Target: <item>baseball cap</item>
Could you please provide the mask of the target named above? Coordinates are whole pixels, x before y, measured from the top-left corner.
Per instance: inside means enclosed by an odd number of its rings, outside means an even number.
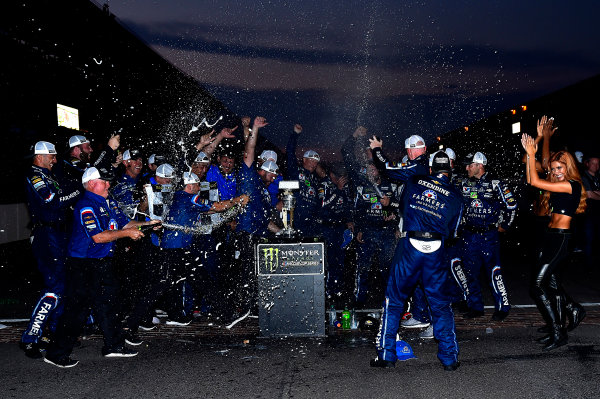
[[[134,149],[132,150],[128,150],[124,151],[123,156],[123,161],[131,160],[135,160],[136,159],[141,158],[141,154],[139,150]]]
[[[89,140],[85,139],[87,138],[81,135],[75,135],[69,138],[69,148],[73,148],[74,147],[82,144],[89,143]]]
[[[113,173],[108,171],[104,168],[88,167],[84,172],[82,176],[82,184],[86,183],[92,180],[99,179],[107,181],[112,181],[114,177]]]
[[[169,179],[174,178],[174,170],[172,166],[166,163],[159,166],[156,171],[156,176],[163,178],[167,178]]]
[[[183,181],[184,185],[198,183],[200,182],[200,180],[197,175],[191,172],[184,172],[183,175]]]
[[[304,153],[303,158],[313,159],[319,161],[320,161],[320,157],[318,153],[313,150],[309,150]]]
[[[265,161],[270,160],[274,160],[272,161],[277,162],[277,154],[275,151],[271,150],[265,150],[260,154],[260,158],[264,160]]]
[[[210,159],[205,152],[199,152],[197,156],[194,161],[194,163],[210,163]]]
[[[471,153],[466,156],[465,162],[467,165],[473,163],[479,163],[485,165],[487,164],[487,159],[484,154],[480,152],[477,152],[474,154]]]
[[[155,160],[156,154],[151,154],[149,158],[148,159],[148,164],[150,165],[155,163]]]
[[[266,161],[261,165],[260,169],[264,170],[267,172],[275,174],[278,172],[278,167],[276,163],[272,161]]]
[[[413,135],[411,136],[405,140],[405,148],[424,148],[426,147],[424,139],[421,136],[417,135]]]
[[[416,358],[410,345],[406,342],[402,340],[397,340],[396,343],[396,349],[397,359],[400,361],[405,361],[414,358]]]
[[[445,151],[445,152],[449,157],[452,160],[456,160],[456,155],[454,151],[450,148],[446,148]]]
[[[430,165],[432,172],[437,173],[443,172],[447,173],[451,173],[452,170],[450,162],[450,157],[443,151],[439,151],[435,153],[430,157]]]
[[[575,157],[578,162],[581,163],[583,162],[584,154],[580,151],[575,151],[574,154]]]
[[[39,141],[35,144],[34,149],[34,155],[48,155],[57,154],[55,148],[54,144],[51,143],[46,141]]]

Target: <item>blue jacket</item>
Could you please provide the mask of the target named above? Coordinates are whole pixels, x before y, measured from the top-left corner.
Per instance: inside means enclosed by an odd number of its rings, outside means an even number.
[[[286,148],[287,156],[287,173],[290,180],[299,180],[299,189],[296,193],[296,204],[294,214],[294,218],[297,224],[306,223],[310,223],[310,219],[317,213],[319,207],[318,194],[318,190],[319,180],[317,176],[299,165],[295,155],[297,144],[298,134],[292,133],[289,138]]]
[[[321,204],[320,213],[319,215],[322,222],[327,225],[335,225],[350,222],[353,220],[352,213],[352,208],[348,185],[346,185],[343,189],[339,189],[327,176],[321,183],[319,187],[319,199]]]
[[[184,191],[178,191],[174,193],[173,200],[169,208],[168,216],[165,219],[165,223],[186,227],[192,227],[200,223],[202,214],[210,210],[212,206],[212,202],[205,200],[201,200],[198,195],[191,194]],[[193,239],[193,235],[182,231],[177,231],[165,229],[161,241],[161,248],[186,248],[192,244]]]
[[[375,148],[373,151],[373,161],[376,167],[390,180],[404,183],[414,175],[429,175],[429,161],[426,154],[421,155],[413,160],[409,160],[405,163],[397,163],[389,161],[380,148]]]
[[[121,177],[120,176],[111,188],[111,195],[121,208],[123,211],[132,212],[136,208],[139,203],[139,199],[137,198],[136,187],[139,180],[139,176],[135,179],[124,173]]]
[[[32,165],[26,176],[26,184],[27,204],[33,225],[56,225],[66,222],[66,214],[68,207],[76,202],[81,195],[83,190],[74,188],[69,186],[67,190],[60,187],[62,186],[52,175],[48,169]]]
[[[244,163],[242,163],[237,180],[237,196],[244,194],[249,195],[249,201],[245,209],[238,217],[238,221],[237,230],[259,235],[266,236],[268,232],[268,226],[271,208],[272,210],[270,195],[256,170],[256,164],[254,163],[249,167]]]
[[[404,231],[410,232],[415,231],[435,233],[439,233],[445,238],[456,235],[463,207],[461,195],[454,187],[446,176],[442,174],[436,175],[421,175],[413,176],[406,184],[403,195],[403,205]]]
[[[507,230],[514,220],[517,208],[517,201],[508,187],[501,180],[492,180],[486,172],[480,179],[467,179],[462,181],[462,193],[465,203],[466,210],[464,216],[465,228],[495,229],[498,225]]]
[[[99,195],[86,191],[83,196],[77,203],[73,212],[74,218],[73,225],[73,229],[68,251],[68,256],[79,258],[97,258],[112,257],[114,254],[114,242],[102,243],[95,243],[91,237],[107,230],[117,230],[121,229],[130,221],[117,204],[110,196],[106,199]]]
[[[228,200],[234,198],[236,193],[236,175],[233,173],[225,175],[221,172],[219,167],[215,165],[211,165],[206,175],[206,180],[210,182],[216,182],[217,184],[220,196],[220,200]]]

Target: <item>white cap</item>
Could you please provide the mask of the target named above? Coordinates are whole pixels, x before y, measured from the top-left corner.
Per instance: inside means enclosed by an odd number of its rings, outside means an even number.
[[[89,140],[85,139],[87,138],[81,135],[75,135],[69,138],[69,147],[72,148],[79,145],[87,143],[89,143]]]
[[[128,150],[124,151],[123,156],[123,161],[127,161],[129,160],[141,158],[141,153],[140,155],[139,151],[134,149],[135,150]]]
[[[318,153],[313,150],[309,150],[304,153],[303,158],[313,159],[319,161],[320,161],[320,157]]]
[[[279,168],[278,167],[276,163],[272,161],[265,161],[261,166],[260,168],[265,171],[271,173],[275,174],[277,173]]]
[[[450,148],[446,148],[445,151],[447,155],[448,155],[451,160],[456,160],[456,155],[454,151]]]
[[[574,154],[578,162],[581,163],[583,162],[583,156],[584,154],[580,151],[575,151]]]
[[[265,161],[270,160],[277,162],[277,154],[275,151],[271,150],[265,150],[260,154],[260,158]]]
[[[405,140],[405,148],[424,148],[426,147],[424,139],[421,136],[417,135],[413,135],[411,136]]]
[[[174,170],[172,166],[166,163],[159,166],[156,171],[156,176],[158,177],[172,179],[170,178],[174,178]]]
[[[483,165],[487,165],[487,159],[484,154],[480,152],[476,152],[475,154],[471,154],[467,155],[466,160],[467,164],[475,163],[479,163]]]
[[[205,152],[199,152],[197,156],[194,161],[194,163],[210,163],[210,159]]]
[[[150,165],[155,163],[155,158],[156,154],[151,154],[149,158],[148,159],[148,164]]]
[[[34,149],[34,155],[48,155],[57,154],[55,148],[54,144],[51,143],[46,141],[39,141],[35,144]]]
[[[200,183],[200,180],[197,175],[191,172],[184,172],[183,175],[183,181],[184,185],[198,183]]]
[[[433,160],[435,153],[431,153],[433,154],[430,154],[429,159],[429,167],[431,167],[433,162]]]
[[[110,181],[112,180],[113,176],[110,172],[103,168],[99,169],[95,167],[88,167],[84,172],[82,176],[82,185],[92,180],[99,179]]]

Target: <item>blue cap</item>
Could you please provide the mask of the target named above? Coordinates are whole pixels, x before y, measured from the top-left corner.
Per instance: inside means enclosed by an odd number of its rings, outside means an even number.
[[[406,342],[402,340],[397,340],[396,343],[396,349],[397,359],[400,361],[405,361],[414,358],[416,358],[410,345]]]

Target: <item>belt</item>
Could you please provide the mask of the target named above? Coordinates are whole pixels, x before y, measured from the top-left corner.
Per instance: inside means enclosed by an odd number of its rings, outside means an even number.
[[[569,229],[551,228],[547,228],[547,232],[549,233],[562,234],[571,234],[571,230]]]
[[[499,229],[498,228],[498,226],[494,224],[489,224],[491,225],[483,226],[474,226],[466,225],[465,224],[464,229],[474,233],[483,233],[495,230]]]
[[[440,233],[432,232],[410,231],[407,232],[407,237],[412,238],[421,239],[436,240],[440,240],[442,239],[442,235]]]

